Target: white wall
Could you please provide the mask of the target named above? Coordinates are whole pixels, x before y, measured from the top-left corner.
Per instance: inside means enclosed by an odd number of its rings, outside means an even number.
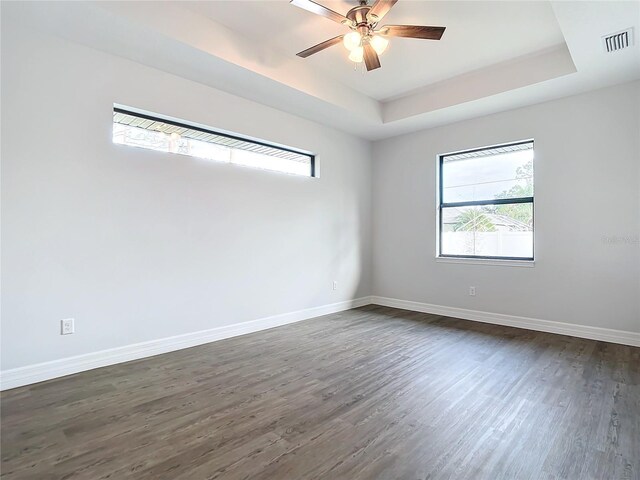
[[[2,370],[230,324],[370,295],[370,260],[371,146],[368,142],[297,117],[134,63],[11,24],[2,20]],[[316,152],[322,177],[316,179],[291,176],[117,145],[111,143],[112,106],[115,102]],[[59,320],[75,317],[76,334],[60,336]],[[333,279],[339,281],[336,292],[332,288]]]
[[[374,143],[373,206],[374,216],[373,295],[431,304],[636,332],[640,329],[640,81],[381,141]],[[534,268],[439,263],[435,261],[436,221],[436,155],[442,153],[524,139],[535,138],[535,233],[536,261]],[[476,286],[477,297],[468,296],[468,286]]]
[[[640,332],[640,82],[634,83],[390,139],[372,144],[318,124],[113,56],[10,24],[2,19],[2,370],[193,332],[375,294],[381,296],[453,307]],[[536,266],[529,268],[445,264],[435,262],[435,161],[438,153],[534,137],[536,142]],[[111,107],[116,102],[312,151],[319,155],[320,179],[301,178],[111,144]],[[59,319],[75,317],[76,335],[59,336]],[[477,297],[466,296],[470,284],[477,287]],[[331,289],[333,279],[340,283],[337,292]]]

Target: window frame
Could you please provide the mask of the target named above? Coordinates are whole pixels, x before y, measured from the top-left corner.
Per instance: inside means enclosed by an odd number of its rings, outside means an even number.
[[[316,155],[308,152],[256,139],[209,128],[205,128],[197,125],[185,122],[173,120],[162,116],[149,114],[140,112],[133,109],[124,108],[120,106],[114,105],[113,112],[129,115],[153,121],[160,122],[182,128],[190,129],[231,139],[245,142],[309,157],[310,161],[310,175],[296,175],[298,176],[312,178],[318,178],[318,174],[316,166]],[[276,170],[267,170],[277,173],[286,173]]]
[[[472,263],[477,260],[482,263],[498,265],[502,262],[506,264],[523,265],[532,265],[535,261],[535,179],[534,181],[534,195],[529,197],[518,197],[506,199],[496,199],[464,202],[443,202],[443,187],[443,171],[444,159],[449,156],[468,153],[472,153],[499,148],[527,144],[532,144],[532,149],[535,153],[535,146],[534,139],[517,141],[445,153],[437,155],[437,209],[437,219],[436,260],[455,262],[459,260],[463,263]],[[530,203],[532,207],[532,257],[524,257],[493,256],[471,255],[464,255],[442,254],[443,208],[474,206]],[[535,162],[533,170],[535,178]]]

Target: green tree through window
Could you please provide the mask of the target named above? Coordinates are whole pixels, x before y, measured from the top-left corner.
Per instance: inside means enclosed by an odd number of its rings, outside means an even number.
[[[533,185],[533,160],[531,160],[524,165],[516,169],[516,179],[521,179],[525,180],[525,185],[515,185],[510,189],[496,195],[497,199],[521,197],[532,197],[534,192]],[[495,214],[504,215],[516,219],[530,226],[533,224],[533,211],[529,204],[513,204],[509,205],[500,205],[495,207]]]

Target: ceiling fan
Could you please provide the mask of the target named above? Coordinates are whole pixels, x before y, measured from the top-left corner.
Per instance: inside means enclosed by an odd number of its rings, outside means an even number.
[[[388,44],[388,37],[402,37],[435,40],[440,40],[446,27],[402,25],[386,25],[378,28],[378,24],[398,0],[376,0],[374,4],[369,6],[366,0],[359,0],[359,5],[349,10],[344,16],[311,0],[291,0],[291,4],[344,25],[351,29],[351,32],[329,39],[296,54],[300,57],[305,58],[341,42],[350,51],[349,59],[357,63],[365,62],[367,71],[378,69],[381,65],[378,56],[384,52]]]

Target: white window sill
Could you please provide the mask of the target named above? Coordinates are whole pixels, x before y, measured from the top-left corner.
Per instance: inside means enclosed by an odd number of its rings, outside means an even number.
[[[522,267],[535,267],[535,261],[531,260],[504,260],[496,259],[466,258],[444,257],[435,257],[436,262],[441,263],[448,263],[461,264],[474,265],[497,266]]]

